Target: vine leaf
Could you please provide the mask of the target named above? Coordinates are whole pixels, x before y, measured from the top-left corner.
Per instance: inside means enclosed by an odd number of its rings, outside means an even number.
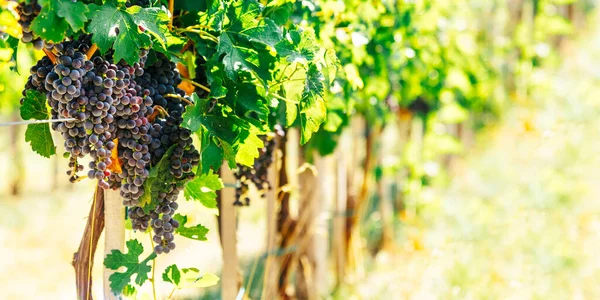
[[[64,0],[49,0],[43,7],[40,13],[32,22],[31,27],[35,34],[46,40],[54,42],[59,42],[64,39],[69,28],[76,32],[84,28],[84,26],[88,19],[86,15],[89,11],[88,6],[78,1]]]
[[[177,286],[180,282],[181,277],[181,273],[178,268],[177,265],[173,264],[173,265],[168,266],[163,273],[162,276],[163,281],[171,283]]]
[[[254,133],[248,133],[248,137],[240,144],[235,159],[240,164],[248,166],[252,166],[254,162],[254,159],[259,157],[259,153],[258,149],[264,147],[263,141]]]
[[[220,278],[214,274],[208,273],[201,274],[197,268],[184,268],[180,271],[177,266],[174,264],[166,268],[166,269],[162,275],[163,281],[171,283],[175,285],[178,289],[189,288],[203,288],[213,286],[217,284]]]
[[[202,173],[205,174],[214,170],[218,170],[222,164],[223,156],[223,150],[216,145],[210,138],[204,138],[203,141],[203,145],[208,145],[202,149],[201,153]]]
[[[163,50],[166,51],[165,46],[166,38],[165,33],[167,29],[166,25],[169,19],[166,13],[158,8],[142,8],[138,6],[133,6],[127,9],[123,9],[115,0],[111,0],[100,6],[94,4],[90,5],[91,10],[87,15],[91,20],[87,28],[89,32],[93,34],[92,40],[103,53],[112,47],[115,49],[114,59],[116,62],[122,59],[131,64],[136,63],[139,59],[139,49],[144,48],[149,48],[152,44],[150,35],[154,36],[159,42]]]
[[[143,252],[143,247],[141,243],[134,239],[126,242],[126,246],[128,250],[127,254],[121,252],[121,251],[113,249],[110,254],[108,254],[104,260],[104,266],[112,270],[117,270],[122,267],[126,268],[126,272],[114,272],[109,278],[111,291],[117,295],[122,293],[125,288],[130,282],[133,275],[136,275],[135,282],[140,287],[148,278],[148,274],[151,270],[151,266],[147,263],[158,256],[154,252],[145,259],[139,262],[139,257]]]
[[[20,116],[25,120],[35,119],[33,120],[44,120],[48,118],[48,110],[46,106],[46,97],[41,93],[37,91],[31,90],[26,90],[26,94],[22,105],[20,108]]]
[[[158,198],[158,193],[165,188],[168,182],[172,182],[172,176],[169,170],[170,168],[171,156],[177,145],[172,145],[165,153],[159,162],[151,168],[149,174],[144,183],[144,194],[140,197],[139,204],[147,213],[154,208],[152,200]]]
[[[129,297],[135,296],[137,292],[136,288],[132,285],[131,284],[127,284],[123,290],[123,295],[127,297]],[[132,297],[134,298],[136,297]]]
[[[313,30],[305,29],[301,31],[297,30],[291,30],[286,34],[285,38],[280,40],[275,46],[276,49],[279,55],[286,58],[288,62],[303,62],[305,63],[314,59],[315,53],[318,49],[316,38]]]
[[[14,62],[14,65],[10,65],[10,70],[15,72],[18,74],[20,74],[18,70],[18,47],[19,39],[16,38],[9,35],[6,35],[6,39],[4,39],[0,38],[0,48],[3,49],[10,49],[12,50],[12,54],[10,60],[12,62]]]
[[[264,94],[264,90],[252,83],[241,83],[237,85],[237,95],[233,97],[229,97],[226,99],[229,104],[235,111],[238,116],[255,125],[260,127],[260,120],[263,120],[267,118],[269,111]]]
[[[177,286],[180,288],[203,288],[212,286],[216,285],[219,281],[219,277],[213,274],[209,273],[202,273],[196,268],[184,268],[180,271],[182,271],[181,283]]]
[[[188,227],[184,227],[188,220],[187,216],[184,216],[180,214],[176,214],[173,219],[177,220],[181,225],[176,229],[176,233],[184,237],[200,241],[207,241],[206,234],[208,233],[209,229],[200,224],[194,226]]]
[[[236,162],[250,166],[253,164],[254,158],[258,156],[258,148],[262,148],[264,143],[256,136],[261,130],[250,123],[245,118],[241,118],[234,114],[226,114],[220,111],[221,108],[216,108],[208,115],[205,100],[201,99],[195,105],[191,105],[187,107],[183,117],[182,127],[183,127],[195,132],[203,128],[203,145],[208,145],[201,152],[203,163],[203,173],[206,173],[211,168],[215,170],[219,168],[224,157],[227,160],[231,168],[235,168]]]
[[[294,3],[290,2],[285,2],[281,4],[275,1],[274,2],[270,2],[265,10],[265,15],[279,25],[284,25],[289,20],[291,15],[294,10]]]
[[[300,103],[300,114],[301,144],[303,145],[308,142],[314,133],[319,130],[320,125],[325,121],[327,115],[327,111],[324,99],[323,100],[324,90],[324,76],[314,63],[310,63],[306,74],[306,78],[302,99]]]
[[[25,134],[25,141],[30,143],[32,150],[42,156],[48,158],[56,153],[56,148],[53,141],[49,126],[48,124],[28,124]]]
[[[224,186],[222,181],[216,173],[215,175],[211,169],[209,172],[196,177],[191,181],[186,184],[184,191],[184,196],[186,200],[190,200],[199,201],[203,205],[208,208],[217,208],[216,196],[217,197],[216,191],[222,189]]]
[[[250,71],[254,73],[256,77],[264,83],[271,78],[269,65],[273,56],[267,49],[267,46],[272,47],[283,38],[281,30],[274,21],[261,16],[262,10],[262,6],[257,1],[251,0],[232,2],[234,4],[227,8],[227,15],[229,22],[226,28],[218,38],[217,51],[222,60],[226,74],[232,80],[236,82],[240,71]]]
[[[44,157],[49,157],[56,153],[56,148],[50,131],[49,124],[29,124],[25,133],[25,141],[30,143],[30,145],[33,151]],[[46,106],[46,99],[44,95],[37,91],[31,90],[27,90],[21,107],[20,108],[20,114],[23,119],[28,120],[32,119],[37,120],[46,120],[49,116],[47,107]]]
[[[80,30],[84,28],[85,24],[88,20],[86,13],[90,11],[87,6],[80,2],[69,0],[56,0],[57,6],[56,14],[67,22],[75,32]]]
[[[270,77],[268,66],[265,64],[260,65],[262,60],[259,56],[258,51],[244,46],[240,40],[234,34],[226,32],[219,36],[217,50],[218,56],[223,58],[222,62],[227,76],[233,81],[237,81],[238,73],[243,70],[249,71],[253,72],[256,76],[264,81]]]

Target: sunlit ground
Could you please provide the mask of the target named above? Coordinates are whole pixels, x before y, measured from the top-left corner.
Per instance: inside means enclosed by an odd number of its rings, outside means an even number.
[[[406,218],[397,233],[395,248],[378,256],[368,268],[368,277],[340,291],[339,298],[345,299],[350,295],[366,299],[600,299],[600,254],[600,150],[600,36],[596,35],[565,50],[563,66],[558,70],[535,75],[542,84],[531,91],[531,96],[506,114],[503,124],[480,133],[476,145],[457,161],[450,175],[450,183],[424,190],[419,213]],[[72,299],[75,295],[74,274],[70,262],[79,242],[89,209],[93,189],[90,182],[70,186],[64,172],[66,161],[59,161],[58,186],[53,188],[53,161],[37,157],[23,144],[26,174],[22,195],[17,198],[8,195],[11,176],[14,172],[9,152],[8,129],[0,126],[0,267],[1,299]],[[182,200],[181,210],[187,211],[212,230],[206,243],[177,238],[178,248],[173,254],[158,258],[159,271],[176,261],[181,267],[193,267],[217,273],[221,264],[221,253],[215,228],[215,217],[205,209]],[[242,211],[238,238],[242,258],[251,259],[263,251],[264,232],[264,202],[254,201],[253,206]],[[170,293],[170,286],[158,284],[159,295]],[[96,268],[93,275],[100,279],[102,269]],[[100,295],[100,283],[93,289]],[[96,266],[102,265],[97,255]]]

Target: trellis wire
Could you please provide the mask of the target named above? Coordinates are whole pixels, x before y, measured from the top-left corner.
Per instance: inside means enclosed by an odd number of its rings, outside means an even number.
[[[59,122],[75,121],[77,119],[73,118],[67,118],[63,119],[59,119],[43,120],[38,120],[18,121],[12,122],[0,123],[0,127],[9,126],[21,125],[36,124],[50,123]]]

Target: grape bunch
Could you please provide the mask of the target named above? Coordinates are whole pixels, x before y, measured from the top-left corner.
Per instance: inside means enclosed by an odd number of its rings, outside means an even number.
[[[57,62],[52,71],[46,75],[44,88],[47,92],[47,97],[53,119],[70,119],[66,121],[53,123],[52,128],[60,133],[64,139],[65,148],[70,155],[69,167],[72,169],[67,172],[72,182],[79,179],[77,172],[83,170],[83,165],[79,164],[79,159],[89,154],[93,161],[89,165],[88,178],[97,179],[99,186],[106,189],[109,185],[105,179],[111,174],[108,168],[112,163],[110,155],[115,146],[112,138],[115,131],[114,118],[116,111],[113,98],[112,83],[100,76],[97,67],[93,62],[88,60],[85,54],[70,47],[64,49],[64,54],[58,56]]]
[[[192,143],[191,132],[180,126],[183,120],[182,115],[189,101],[182,90],[176,87],[181,83],[181,78],[175,64],[162,54],[157,53],[157,60],[152,64],[144,67],[144,74],[135,78],[137,85],[143,87],[142,93],[152,100],[152,104],[156,109],[148,133],[151,138],[148,147],[152,166],[157,165],[170,150],[171,154],[168,163],[170,182],[161,182],[156,207],[147,213],[142,207],[136,206],[131,209],[128,214],[132,221],[133,228],[139,230],[145,230],[150,226],[154,233],[153,239],[156,244],[155,253],[168,253],[175,248],[173,232],[180,225],[173,217],[178,206],[176,201],[184,182],[194,178],[194,169],[199,163],[200,155]]]
[[[152,100],[135,81],[136,76],[141,76],[144,72],[143,68],[147,51],[143,51],[141,61],[131,66],[123,64],[118,64],[113,73],[110,68],[105,76],[115,79],[114,89],[119,96],[119,102],[115,104],[117,111],[117,127],[116,136],[119,140],[118,158],[122,163],[122,172],[111,176],[112,186],[120,186],[120,194],[124,200],[124,204],[128,206],[134,206],[139,204],[139,200],[144,192],[143,185],[149,174],[149,164],[151,159],[148,146],[151,140],[149,133],[150,125],[147,116],[153,114]]]
[[[250,199],[248,195],[248,192],[250,184],[254,184],[257,189],[261,191],[272,188],[268,179],[268,169],[275,159],[274,154],[276,143],[276,137],[285,137],[285,132],[281,126],[277,124],[271,134],[265,135],[260,137],[264,144],[263,148],[259,149],[259,157],[255,159],[253,167],[250,167],[239,164],[237,166],[237,170],[233,173],[238,183],[236,190],[236,199],[233,205],[241,206],[250,204]],[[240,201],[243,196],[244,198],[244,202]]]
[[[43,94],[48,93],[50,83],[46,84],[46,76],[54,69],[54,65],[50,59],[46,55],[43,58],[37,61],[35,65],[30,68],[30,74],[22,94],[24,98],[27,90],[36,90]],[[91,35],[80,35],[78,39],[66,41],[55,45],[50,43],[46,43],[46,48],[50,50],[55,56],[59,56],[63,55],[65,49],[69,49],[72,48],[82,53],[86,53],[89,49],[89,45],[91,42]],[[21,99],[21,104],[23,103],[23,99]]]
[[[35,90],[46,95],[52,119],[59,121],[52,123],[52,129],[61,134],[69,159],[69,175],[72,182],[80,180],[79,172],[84,170],[82,159],[89,156],[87,178],[98,180],[98,186],[105,189],[119,189],[134,229],[144,231],[151,227],[154,232],[155,253],[167,253],[175,248],[173,233],[180,225],[173,217],[178,206],[176,200],[186,181],[193,179],[201,156],[192,144],[192,132],[181,127],[183,111],[190,101],[182,90],[177,87],[182,81],[175,64],[162,54],[154,53],[157,58],[153,63],[146,65],[148,50],[141,50],[139,62],[129,65],[123,61],[115,62],[111,51],[88,58],[91,41],[91,35],[82,35],[75,39],[70,39],[56,44],[48,43],[46,47],[48,55],[39,60],[32,68],[23,95],[29,90]],[[151,169],[159,164],[162,160],[166,160],[166,171],[160,182],[145,186]],[[150,203],[139,203],[148,187],[152,192]]]
[[[38,37],[34,37],[34,35],[31,28],[31,24],[35,17],[39,14],[41,10],[41,6],[36,1],[32,1],[29,5],[24,2],[18,4],[15,9],[18,13],[19,17],[18,23],[21,25],[23,34],[22,33],[21,41],[25,43],[32,43],[37,50],[41,50],[44,46],[44,41]]]

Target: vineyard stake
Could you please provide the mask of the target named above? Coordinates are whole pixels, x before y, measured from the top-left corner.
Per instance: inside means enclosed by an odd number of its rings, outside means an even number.
[[[105,208],[105,239],[104,258],[114,250],[118,250],[124,253],[125,235],[125,215],[124,206],[118,190],[107,189],[104,194]],[[111,300],[120,299],[111,291],[109,277],[117,271],[106,268],[103,269],[104,299]]]
[[[225,300],[232,300],[236,299],[240,286],[238,271],[237,240],[237,216],[236,208],[233,204],[236,196],[234,188],[224,188],[220,190],[219,212],[221,224],[220,225],[221,241],[223,253],[223,267],[221,283],[221,297]],[[232,170],[228,166],[225,162],[221,168],[221,179],[225,182],[235,182],[235,178]]]
[[[267,255],[265,262],[265,269],[263,283],[262,299],[273,299],[276,297],[278,268],[278,261],[275,254],[277,250],[277,194],[277,189],[279,186],[278,177],[281,160],[279,149],[280,140],[277,136],[273,154],[274,158],[273,162],[269,168],[268,175],[268,180],[272,187],[267,193],[266,213],[267,231],[266,251]]]

